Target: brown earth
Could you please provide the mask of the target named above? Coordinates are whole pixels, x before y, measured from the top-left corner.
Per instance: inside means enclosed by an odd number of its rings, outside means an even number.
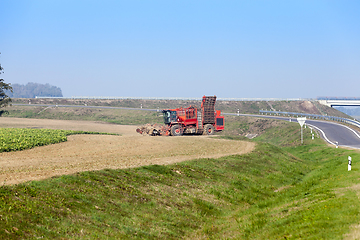
[[[304,101],[300,103],[300,106],[299,106],[302,111],[303,112],[307,112],[305,113],[320,115],[321,113],[312,102],[308,101]]]
[[[0,184],[14,184],[31,180],[38,180],[60,175],[73,173],[82,171],[136,167],[153,164],[169,164],[199,158],[215,158],[228,155],[250,153],[256,145],[250,142],[233,141],[204,136],[160,137],[143,136],[135,132],[136,126],[128,126],[86,121],[73,121],[38,119],[6,118],[0,118],[0,127],[35,128],[43,128],[107,132],[121,134],[121,136],[103,135],[77,135],[69,136],[67,142],[21,151],[0,153]]]

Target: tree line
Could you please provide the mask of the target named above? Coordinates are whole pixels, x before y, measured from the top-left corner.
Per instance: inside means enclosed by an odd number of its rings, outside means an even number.
[[[13,90],[12,92],[10,91],[6,91],[6,94],[11,98],[35,98],[36,96],[45,97],[63,97],[62,92],[62,91],[59,87],[53,86],[49,84],[43,84],[30,82],[25,85],[19,84],[13,84],[11,85]]]

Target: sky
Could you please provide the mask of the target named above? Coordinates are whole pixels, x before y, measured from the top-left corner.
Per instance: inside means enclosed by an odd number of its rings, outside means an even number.
[[[111,0],[94,1],[90,0],[0,0],[0,61],[5,73],[0,76],[9,84],[33,82],[61,87],[64,97],[171,97],[200,98],[204,95],[215,95],[221,98],[315,98],[319,96],[337,96],[360,97],[360,1],[304,0],[238,0],[234,1],[194,0],[133,0],[129,1]]]

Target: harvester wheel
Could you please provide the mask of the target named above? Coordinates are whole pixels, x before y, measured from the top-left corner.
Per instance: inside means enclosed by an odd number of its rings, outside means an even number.
[[[181,126],[179,125],[173,125],[170,130],[172,136],[181,136],[183,134],[183,130]]]
[[[206,124],[204,127],[204,131],[203,134],[206,135],[213,135],[214,133],[214,126],[210,124]]]

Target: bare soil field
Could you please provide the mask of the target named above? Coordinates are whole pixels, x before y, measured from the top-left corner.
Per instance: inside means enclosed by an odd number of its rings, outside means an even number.
[[[0,184],[15,184],[31,180],[38,180],[60,175],[92,170],[128,168],[154,164],[169,164],[199,158],[215,158],[228,155],[249,153],[254,149],[255,143],[249,142],[224,140],[205,136],[159,137],[143,136],[135,132],[136,126],[117,125],[100,122],[37,119],[12,118],[0,117],[0,127],[33,128],[42,128],[89,131],[115,133],[121,135],[77,135],[69,136],[67,142],[16,152],[10,152],[0,153]]]

